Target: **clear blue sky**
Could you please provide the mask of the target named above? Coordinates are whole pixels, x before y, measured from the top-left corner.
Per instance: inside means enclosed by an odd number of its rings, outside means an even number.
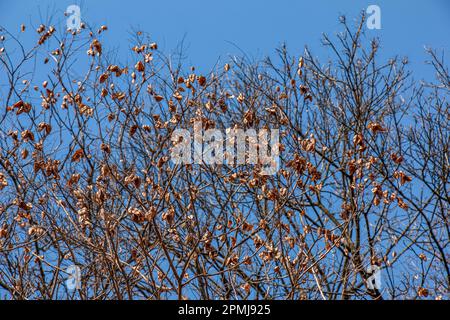
[[[0,0],[0,24],[12,30],[17,29],[21,22],[37,25],[43,17],[53,14],[55,25],[59,22],[65,24],[64,12],[68,5],[76,4],[81,7],[82,19],[92,25],[106,24],[110,28],[105,38],[109,46],[117,48],[119,55],[126,53],[131,30],[140,29],[149,32],[163,51],[170,52],[184,37],[188,55],[187,63],[207,70],[212,67],[219,58],[226,59],[228,55],[241,54],[240,49],[251,57],[258,58],[274,54],[274,49],[281,43],[285,41],[293,53],[300,54],[307,43],[320,56],[319,41],[322,33],[334,34],[339,30],[338,15],[345,14],[350,19],[356,18],[359,12],[372,3],[381,7],[382,30],[368,30],[368,35],[381,38],[383,56],[389,57],[397,54],[401,56],[407,55],[410,59],[412,68],[425,77],[429,75],[423,65],[425,45],[440,49],[450,49],[450,1],[442,0],[416,1],[400,0],[344,1],[326,0],[296,1],[281,0],[275,1],[256,0],[252,1],[234,0],[221,1],[205,0],[177,1],[135,0],[118,1],[106,0],[14,0]]]

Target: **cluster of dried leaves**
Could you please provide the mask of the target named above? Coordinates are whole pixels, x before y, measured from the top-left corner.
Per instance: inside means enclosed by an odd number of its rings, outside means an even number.
[[[431,62],[438,75],[437,84],[412,85],[405,61],[391,60],[384,64],[377,61],[378,44],[374,41],[364,46],[363,20],[353,31],[348,26],[335,43],[325,37],[324,44],[337,58],[328,64],[319,63],[307,49],[301,58],[290,56],[284,46],[278,50],[278,62],[268,59],[258,62],[236,59],[206,75],[183,67],[181,59],[168,58],[140,31],[130,51],[131,65],[125,65],[107,55],[101,40],[106,25],[95,31],[84,25],[79,32],[58,31],[54,26],[39,25],[36,43],[28,47],[7,31],[1,29],[0,152],[0,298],[17,299],[164,299],[168,298],[235,299],[339,299],[448,297],[450,283],[449,258],[449,105],[450,76],[442,61],[430,50]],[[280,128],[281,170],[274,176],[261,175],[260,166],[200,165],[175,165],[170,162],[171,134],[177,128],[192,129],[194,122],[201,121],[203,128]],[[65,284],[67,266],[81,266],[81,288],[70,292]],[[376,264],[382,268],[383,290],[369,289],[367,267]]]

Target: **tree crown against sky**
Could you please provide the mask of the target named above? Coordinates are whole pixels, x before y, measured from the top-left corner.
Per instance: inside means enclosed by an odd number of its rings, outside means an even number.
[[[277,57],[254,61],[247,58],[232,58],[205,75],[184,64],[183,53],[167,56],[145,32],[134,33],[127,62],[113,56],[101,41],[108,27],[90,28],[87,24],[78,32],[66,32],[63,26],[39,25],[36,31],[24,25],[21,31],[36,34],[32,43],[22,43],[14,32],[2,29],[0,113],[0,289],[1,298],[86,299],[255,299],[365,299],[448,298],[450,280],[449,261],[449,106],[450,77],[443,56],[429,49],[430,68],[435,69],[436,79],[429,83],[415,83],[407,59],[378,60],[380,43],[366,36],[363,16],[355,26],[342,19],[342,31],[335,39],[324,36],[323,45],[334,59],[320,62],[307,48],[301,56],[292,56],[284,45],[277,50]],[[279,129],[280,169],[273,175],[262,175],[259,164],[175,164],[169,154],[177,143],[171,136],[176,129],[192,130],[196,122],[204,129]],[[80,267],[80,279],[75,290],[67,287],[67,267]],[[380,268],[382,286],[374,289],[368,284],[373,266]]]

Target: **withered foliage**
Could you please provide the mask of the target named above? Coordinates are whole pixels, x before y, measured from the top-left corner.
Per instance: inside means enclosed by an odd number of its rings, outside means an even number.
[[[78,32],[68,32],[43,24],[35,31],[23,25],[22,32],[36,32],[35,43],[21,43],[6,30],[1,30],[0,84],[0,299],[365,299],[448,298],[450,282],[449,252],[449,99],[450,77],[443,60],[430,50],[430,64],[438,72],[435,83],[415,83],[405,60],[377,61],[379,45],[364,36],[363,19],[355,28],[346,26],[335,42],[325,36],[324,45],[335,58],[327,64],[316,59],[307,48],[302,56],[291,56],[285,47],[279,48],[277,58],[254,62],[236,58],[204,74],[163,53],[140,31],[130,49],[129,65],[111,58],[102,40],[106,25],[95,31],[86,25]],[[201,121],[203,128],[280,128],[281,169],[273,176],[262,175],[260,165],[176,165],[170,161],[171,135],[176,128],[192,129],[195,121]],[[68,266],[81,267],[80,289],[70,290],[66,285]],[[371,264],[381,267],[382,289],[371,289],[367,284]]]

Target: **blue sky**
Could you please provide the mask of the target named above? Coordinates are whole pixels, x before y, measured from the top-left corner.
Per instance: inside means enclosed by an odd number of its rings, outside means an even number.
[[[421,1],[393,0],[352,1],[348,0],[336,1],[329,0],[297,1],[282,0],[274,1],[243,1],[235,0],[221,1],[203,0],[181,1],[130,0],[124,1],[98,0],[42,0],[38,1],[26,0],[18,0],[14,1],[0,0],[0,25],[12,30],[19,28],[20,22],[36,25],[49,15],[53,15],[53,23],[65,25],[66,18],[63,14],[69,4],[76,4],[80,6],[83,20],[92,25],[108,24],[109,30],[104,39],[109,46],[118,50],[119,57],[127,52],[130,31],[138,29],[149,32],[162,50],[169,52],[184,39],[188,64],[208,70],[220,59],[225,60],[230,55],[242,55],[242,51],[254,59],[274,54],[274,49],[283,42],[287,43],[292,53],[296,55],[301,54],[306,44],[312,48],[316,54],[320,56],[320,38],[322,33],[333,34],[340,30],[338,15],[345,14],[349,20],[356,18],[359,12],[372,3],[381,7],[382,30],[367,30],[367,35],[381,38],[383,56],[387,58],[397,54],[401,56],[408,56],[415,71],[424,77],[430,76],[423,62],[426,58],[424,51],[425,45],[448,50],[450,46],[450,1],[441,0]],[[24,33],[23,38],[33,33]]]

